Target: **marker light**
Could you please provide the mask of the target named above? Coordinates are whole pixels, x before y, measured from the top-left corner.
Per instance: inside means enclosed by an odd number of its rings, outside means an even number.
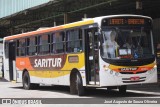
[[[113,70],[110,70],[110,74],[113,74]]]

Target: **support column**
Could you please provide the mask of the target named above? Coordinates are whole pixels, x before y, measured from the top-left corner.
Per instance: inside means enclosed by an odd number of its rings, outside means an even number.
[[[64,13],[64,24],[67,24],[68,22],[68,13]]]
[[[14,35],[14,28],[11,28],[10,31],[10,35]]]
[[[142,14],[142,0],[136,0],[136,14]]]
[[[84,14],[84,18],[87,18],[87,14]]]

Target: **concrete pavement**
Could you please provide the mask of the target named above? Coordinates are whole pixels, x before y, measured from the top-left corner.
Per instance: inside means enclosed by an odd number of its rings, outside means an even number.
[[[128,98],[160,98],[160,89],[159,85],[155,84],[137,85],[129,86],[126,94],[121,94],[116,90],[111,91],[107,91],[106,88],[94,89],[92,89],[88,90],[86,95],[82,97],[80,97],[76,95],[71,95],[69,92],[69,87],[59,86],[42,86],[39,88],[35,90],[24,90],[21,83],[8,82],[3,79],[0,79],[0,98],[87,98],[106,99],[115,99],[115,98],[119,100],[119,99]],[[56,104],[56,105],[53,106],[61,107],[68,107],[72,106],[83,107],[85,106],[90,107],[112,107],[112,106],[117,107],[115,106],[122,107],[134,107],[138,105],[136,104],[106,104],[108,105],[104,104],[77,104],[79,105],[71,104]],[[30,107],[36,107],[34,106],[45,107],[50,107],[54,105],[30,105]],[[27,105],[12,105],[15,107],[25,107],[29,105]],[[143,104],[143,106],[148,107],[150,107],[151,105],[151,104],[147,105],[148,104]],[[153,106],[156,107],[160,105],[158,104],[154,104],[151,106]],[[3,107],[8,107],[8,105],[3,105]],[[140,106],[142,106],[141,103]],[[2,106],[1,104],[0,106]]]

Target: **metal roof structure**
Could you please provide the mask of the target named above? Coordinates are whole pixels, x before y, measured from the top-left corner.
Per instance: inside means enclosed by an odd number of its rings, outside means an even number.
[[[0,37],[2,37],[14,34],[31,31],[35,30],[41,27],[51,27],[56,25],[60,25],[66,23],[82,20],[82,18],[87,17],[94,17],[107,15],[120,14],[139,14],[149,16],[153,18],[159,18],[160,16],[159,11],[160,13],[160,0],[50,0],[49,2],[30,8],[24,10],[9,16],[4,17],[0,19]],[[139,3],[138,6],[137,8],[137,3]]]

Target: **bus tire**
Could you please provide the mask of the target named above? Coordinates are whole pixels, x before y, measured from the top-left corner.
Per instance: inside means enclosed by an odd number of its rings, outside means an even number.
[[[77,74],[77,80],[76,81],[77,85],[76,83],[77,89],[77,91],[79,96],[83,96],[85,93],[85,88],[84,88],[81,76],[78,72]]]
[[[123,86],[119,86],[119,92],[123,94],[125,94],[127,89],[127,86],[125,85]]]
[[[70,83],[70,93],[73,94],[78,94],[80,96],[84,95],[84,88],[82,83],[82,79],[79,73],[78,72],[74,72],[71,76]]]
[[[28,72],[26,70],[23,75],[23,83],[22,81],[23,85],[23,88],[27,90],[34,89],[39,87],[39,84],[36,84],[30,83],[30,77]]]
[[[74,72],[72,75],[71,73],[70,82],[70,93],[74,95],[77,94],[76,85],[76,74]]]

